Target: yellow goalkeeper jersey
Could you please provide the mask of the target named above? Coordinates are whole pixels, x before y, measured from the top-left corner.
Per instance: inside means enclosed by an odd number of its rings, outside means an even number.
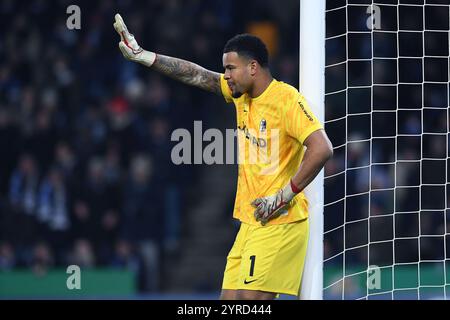
[[[324,128],[312,112],[305,99],[295,88],[285,83],[274,79],[262,94],[256,98],[252,98],[245,94],[238,98],[233,98],[229,87],[222,73],[221,78],[221,91],[226,101],[235,103],[237,118],[238,146],[238,161],[239,165],[238,184],[233,216],[242,222],[254,225],[261,225],[255,219],[253,214],[255,209],[251,206],[251,202],[256,198],[273,194],[286,185],[298,170],[304,154],[303,142],[312,132]],[[290,202],[288,210],[277,218],[270,221],[267,225],[283,224],[301,220],[308,217],[308,203],[303,191]]]

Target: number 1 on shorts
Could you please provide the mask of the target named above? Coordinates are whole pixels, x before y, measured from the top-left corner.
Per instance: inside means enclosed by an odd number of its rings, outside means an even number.
[[[256,257],[257,256],[253,255],[249,257],[251,261],[250,270],[249,276],[252,277],[254,273],[254,269]]]

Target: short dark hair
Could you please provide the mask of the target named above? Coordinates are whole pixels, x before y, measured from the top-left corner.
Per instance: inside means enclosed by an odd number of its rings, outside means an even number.
[[[268,51],[266,46],[261,39],[255,36],[248,34],[238,34],[229,40],[226,44],[224,48],[223,53],[233,52],[237,52],[239,55],[248,57],[248,58],[256,60],[262,67],[268,67]]]

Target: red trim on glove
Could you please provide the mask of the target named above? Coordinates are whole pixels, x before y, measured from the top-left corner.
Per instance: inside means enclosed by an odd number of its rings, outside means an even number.
[[[290,181],[291,188],[293,192],[297,194],[301,192],[301,190],[294,184],[292,178]]]
[[[123,31],[122,30],[121,34],[125,44],[128,48],[132,49],[129,45],[127,40]]]

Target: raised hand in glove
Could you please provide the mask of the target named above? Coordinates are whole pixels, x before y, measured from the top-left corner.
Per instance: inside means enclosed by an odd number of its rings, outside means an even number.
[[[153,52],[147,51],[141,48],[137,42],[134,37],[128,30],[120,14],[115,14],[115,21],[113,25],[115,29],[120,36],[121,40],[119,43],[119,47],[124,57],[129,60],[140,63],[149,67],[153,64],[156,58],[156,54]]]

